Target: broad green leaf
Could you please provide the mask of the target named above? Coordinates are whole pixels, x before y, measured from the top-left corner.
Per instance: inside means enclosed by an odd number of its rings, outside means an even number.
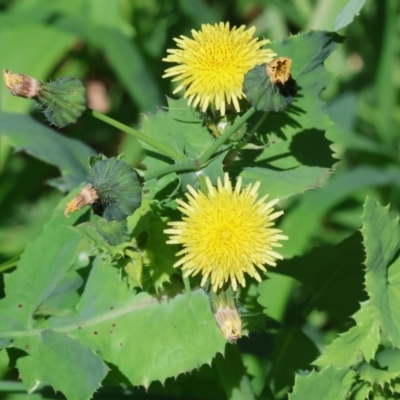
[[[58,284],[54,290],[48,298],[44,300],[36,311],[34,316],[65,316],[74,313],[74,307],[78,302],[80,297],[77,290],[82,287],[84,282],[82,277],[74,270],[70,270]]]
[[[317,191],[307,192],[302,198],[298,207],[291,212],[290,217],[285,218],[281,227],[285,234],[289,236],[290,239],[285,244],[281,253],[287,257],[302,254],[309,244],[314,233],[320,225],[324,215],[332,208],[344,200],[351,194],[361,189],[391,185],[400,187],[400,171],[396,168],[380,169],[366,166],[354,168],[352,171],[335,175],[327,181],[325,185]]]
[[[363,234],[366,257],[365,266],[366,264],[365,286],[371,300],[371,304],[382,329],[394,346],[400,347],[400,310],[399,306],[400,298],[400,294],[398,288],[400,281],[400,260],[398,254],[400,247],[400,230],[398,218],[391,215],[389,207],[382,207],[373,198],[367,198],[364,208],[362,234]]]
[[[29,22],[29,14],[27,13],[20,19],[12,14],[3,15],[1,20],[0,47],[0,70],[8,69],[14,72],[24,73],[40,80],[45,79],[62,58],[73,46],[77,39],[77,37],[69,33],[63,32],[46,24],[41,25]],[[10,94],[2,83],[0,86],[0,106],[2,111],[21,112],[26,112],[33,107],[34,102],[24,99],[15,97]],[[35,41],[35,46],[28,45],[32,40],[33,37]]]
[[[165,145],[174,149],[189,157],[189,159],[195,159],[205,151],[215,141],[193,109],[187,105],[187,100],[183,99],[178,100],[168,99],[168,106],[167,110],[159,110],[153,115],[143,114],[141,132]],[[144,162],[148,169],[157,169],[173,164],[171,160],[144,143],[143,146],[146,151],[147,156]]]
[[[289,400],[322,400],[320,399],[331,400],[345,399],[350,388],[342,385],[342,382],[349,370],[348,368],[335,368],[330,366],[319,372],[313,371],[308,375],[304,376],[296,375],[295,384],[292,393],[289,393]]]
[[[311,17],[308,28],[311,29],[324,29],[330,31],[337,31],[349,25],[358,14],[365,2],[365,0],[337,0],[333,1],[327,0],[319,0]]]
[[[136,295],[130,291],[125,283],[120,280],[119,273],[113,265],[104,265],[98,258],[92,266],[82,297],[77,306],[78,316],[74,318],[51,318],[48,326],[58,332],[63,332],[80,341],[82,345],[98,352],[106,362],[113,364],[132,384],[148,387],[151,382],[157,380],[164,382],[167,377],[174,376],[191,370],[211,361],[217,352],[223,352],[225,340],[218,328],[211,311],[208,296],[201,290],[193,291],[188,305],[184,294],[163,294],[153,297],[144,292]]]
[[[55,212],[50,220],[44,227],[42,232],[34,242],[28,245],[20,260],[16,271],[4,276],[6,297],[0,301],[0,337],[9,338],[3,331],[16,329],[25,330],[32,328],[35,323],[33,318],[36,311],[45,300],[50,297],[57,286],[63,279],[74,262],[81,239],[77,234],[67,227],[75,223],[82,213],[78,213],[69,219],[65,218],[61,210]]]
[[[323,103],[319,97],[324,88],[331,82],[332,78],[323,65],[324,61],[337,46],[335,37],[327,32],[318,31],[292,36],[282,42],[271,44],[271,48],[280,56],[289,57],[292,61],[292,76],[297,84],[298,92],[292,104],[283,112],[269,113],[258,130],[257,139],[266,146],[260,151],[252,150],[241,150],[241,159],[236,161],[230,168],[237,170],[249,181],[260,180],[267,191],[270,186],[277,187],[276,192],[286,197],[304,192],[306,190],[320,185],[329,174],[333,161],[329,147],[329,143],[324,136],[325,132],[332,124],[328,117],[323,111]],[[249,174],[248,169],[249,162],[256,166],[256,174]],[[290,180],[297,182],[290,189]],[[288,174],[286,179],[282,173]]]
[[[328,346],[326,350],[313,364],[320,367],[326,367],[330,365],[337,367],[347,367],[352,366],[360,362],[364,359],[369,362],[373,359],[380,342],[380,333],[379,324],[374,315],[373,311],[369,302],[362,303],[361,308],[353,317],[356,323],[352,328],[338,337]]]
[[[0,135],[6,136],[16,151],[24,151],[33,156],[43,161],[59,168],[64,180],[60,188],[65,191],[74,188],[84,181],[88,170],[88,161],[89,157],[94,155],[93,150],[83,143],[77,140],[66,137],[48,127],[37,122],[28,115],[15,114],[0,112]]]
[[[362,244],[362,239],[360,233],[356,233],[336,246],[325,246],[314,249],[304,256],[281,261],[274,272],[284,274],[292,277],[303,283],[310,295],[311,304],[320,310],[325,311],[339,323],[343,323],[359,309],[359,301],[365,300],[366,295],[363,289],[363,282],[364,278],[363,269],[364,254]]]
[[[258,290],[259,296],[257,300],[265,309],[264,313],[270,317],[280,322],[283,322],[284,314],[285,310],[294,286],[296,285],[295,279],[275,272],[268,271],[267,275],[268,279],[263,280],[258,286]]]
[[[104,363],[98,355],[88,348],[83,347],[80,342],[71,338],[63,333],[57,332],[50,330],[43,330],[39,335],[26,338],[21,338],[15,341],[14,345],[19,348],[24,349],[30,356],[20,358],[17,362],[17,365],[21,379],[28,391],[33,391],[40,384],[44,384],[51,385],[55,391],[59,391],[63,393],[68,400],[88,400],[92,398],[93,394],[100,386],[109,369]]]
[[[353,20],[359,13],[361,9],[365,4],[365,0],[347,0],[347,4],[343,7],[337,16],[334,22],[334,30],[337,31],[345,27],[350,24]]]
[[[316,167],[310,168],[306,166],[299,166],[298,168],[281,171],[258,167],[246,167],[240,175],[241,175],[245,184],[254,183],[255,181],[259,181],[263,183],[258,191],[260,196],[267,194],[269,194],[271,200],[277,198],[283,199],[291,196],[295,194],[301,194],[308,190],[317,188],[324,182],[331,172],[325,168]]]

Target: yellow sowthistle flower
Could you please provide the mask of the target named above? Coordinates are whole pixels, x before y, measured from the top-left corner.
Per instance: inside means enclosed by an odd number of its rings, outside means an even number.
[[[176,254],[183,257],[175,263],[173,267],[182,267],[185,276],[202,274],[201,287],[205,284],[209,277],[214,292],[227,282],[231,282],[233,290],[237,290],[237,283],[245,287],[245,272],[260,282],[261,278],[256,268],[265,271],[264,264],[275,266],[275,260],[284,258],[272,249],[276,247],[282,247],[278,240],[286,240],[287,236],[281,234],[281,230],[273,228],[275,219],[282,215],[283,211],[274,212],[274,206],[279,199],[266,202],[268,195],[258,198],[259,181],[242,189],[242,178],[238,178],[235,188],[232,187],[228,174],[225,175],[223,184],[219,178],[217,188],[213,187],[210,180],[206,178],[208,194],[194,190],[189,184],[187,187],[189,191],[186,195],[188,202],[177,199],[178,209],[185,215],[182,221],[168,222],[172,228],[163,231],[171,236],[167,244],[181,244],[184,248]]]
[[[174,91],[174,94],[185,88],[184,98],[189,98],[188,103],[194,107],[199,106],[204,112],[211,103],[225,116],[226,103],[233,105],[237,112],[241,111],[238,100],[246,96],[242,91],[244,75],[257,65],[270,62],[276,54],[271,49],[261,49],[269,40],[259,40],[253,37],[255,30],[254,26],[247,30],[244,25],[239,28],[233,27],[231,31],[228,23],[221,22],[215,25],[203,24],[200,31],[191,30],[193,40],[182,35],[174,39],[180,49],[167,49],[169,55],[162,61],[177,63],[178,65],[167,69],[162,78],[175,77],[172,81],[182,81]]]

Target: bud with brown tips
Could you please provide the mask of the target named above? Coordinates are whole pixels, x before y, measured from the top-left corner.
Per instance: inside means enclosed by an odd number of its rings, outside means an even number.
[[[40,91],[40,86],[39,82],[35,79],[29,76],[19,73],[14,73],[4,68],[3,73],[3,79],[7,88],[12,95],[25,98],[34,98],[38,96]]]
[[[76,197],[71,201],[67,205],[64,211],[64,216],[68,217],[70,212],[76,211],[82,208],[87,205],[91,205],[95,203],[99,198],[98,194],[92,185],[86,185]]]

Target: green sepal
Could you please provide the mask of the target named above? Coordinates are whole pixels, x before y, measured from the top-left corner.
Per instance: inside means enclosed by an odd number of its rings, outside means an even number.
[[[86,90],[81,81],[75,78],[69,77],[63,77],[53,82],[40,84],[40,91],[37,100],[44,108],[45,106],[44,114],[49,123],[53,124],[59,128],[65,127],[70,124],[75,123],[86,109]]]
[[[92,206],[96,213],[102,216],[109,221],[113,220],[120,221],[133,213],[141,205],[141,186],[138,175],[131,165],[115,158],[104,159],[90,160],[91,168],[87,176],[87,183],[91,184],[98,194],[99,200]]]
[[[291,78],[284,84],[279,83],[275,84],[271,82],[266,70],[266,63],[255,67],[245,75],[243,86],[243,91],[245,94],[247,99],[257,110],[266,112],[271,111],[277,112],[282,111],[293,101],[294,96],[296,93],[296,82]]]

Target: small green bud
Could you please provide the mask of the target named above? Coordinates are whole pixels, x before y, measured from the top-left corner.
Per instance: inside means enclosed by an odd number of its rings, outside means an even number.
[[[69,77],[62,77],[54,82],[46,83],[40,83],[40,89],[37,101],[46,108],[44,114],[49,123],[61,128],[73,123],[76,123],[77,120],[86,109],[86,90],[81,81],[75,78]]]

